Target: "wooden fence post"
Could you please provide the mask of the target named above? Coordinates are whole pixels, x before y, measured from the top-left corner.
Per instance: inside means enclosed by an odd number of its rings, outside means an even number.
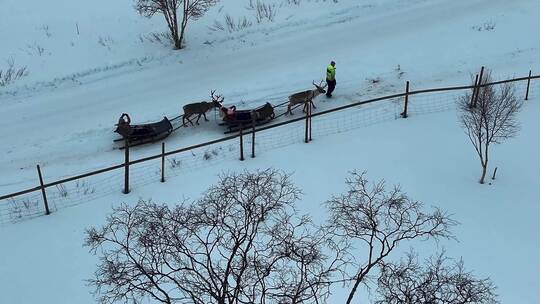
[[[310,103],[308,111],[309,111],[309,141],[312,141],[312,107],[311,103]]]
[[[529,89],[531,80],[532,70],[530,70],[529,73],[527,85],[525,100],[528,100],[529,93]]]
[[[401,114],[402,118],[407,118],[408,116],[408,108],[409,90],[409,81],[406,82],[406,86],[405,99],[404,110]]]
[[[243,126],[244,125],[240,124],[240,133],[239,131],[240,137],[240,160],[243,161],[244,161],[244,157],[243,144]]]
[[[309,108],[310,104],[308,100],[307,107],[307,109],[305,119],[305,143],[308,143],[309,141]]]
[[[483,75],[485,67],[483,66],[482,65],[478,82],[478,86],[476,91],[476,95],[474,100],[473,107],[476,107],[480,92],[482,83]]]
[[[253,113],[252,120],[252,141],[251,158],[255,158],[255,142],[256,138],[255,131],[255,121]]]
[[[127,194],[131,191],[129,191],[129,139],[126,138],[125,143],[125,159],[124,166],[125,170],[124,189],[123,193],[126,194]]]
[[[165,182],[165,144],[166,143],[162,142],[162,147],[161,164],[161,181],[162,183]]]
[[[473,108],[474,104],[474,100],[476,95],[476,93],[478,89],[478,82],[479,76],[480,75],[476,74],[475,82],[474,85],[473,92],[471,96],[470,105],[469,103],[469,108]]]
[[[40,184],[41,189],[44,203],[46,214],[47,215],[51,214],[50,213],[50,212],[47,199],[46,192],[44,185],[43,179],[40,167],[41,166],[37,165],[37,169],[39,178]]]

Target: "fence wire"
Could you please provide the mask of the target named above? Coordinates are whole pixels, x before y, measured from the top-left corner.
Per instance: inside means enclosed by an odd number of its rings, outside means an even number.
[[[381,103],[367,104],[331,113],[327,115],[317,116],[312,119],[312,136],[317,137],[330,135],[369,126],[375,124],[398,119],[403,109],[403,98],[394,98]]]
[[[0,224],[13,223],[20,221],[37,217],[45,214],[45,209],[41,194],[41,192],[34,192],[0,201]]]
[[[312,118],[312,136],[316,138],[349,131],[388,121],[399,119],[404,109],[404,98],[402,97],[353,107]],[[46,192],[50,211],[54,212],[61,209],[95,200],[124,190],[124,168],[46,188]],[[225,160],[240,159],[239,137],[228,141],[194,149],[165,157],[165,179],[213,166]],[[37,217],[46,214],[41,191],[34,192],[0,201],[0,224],[12,223]],[[456,110],[459,98],[472,90],[457,90],[417,94],[409,96],[408,115],[412,116]],[[303,142],[305,137],[305,120],[257,132],[255,139],[256,154],[264,153],[268,151]],[[159,182],[161,178],[161,158],[129,166],[129,188],[135,188]],[[540,80],[532,80],[529,92],[529,100],[540,99]],[[527,81],[515,82],[516,97],[521,99],[525,97]],[[245,159],[251,155],[252,134],[248,134],[243,137]]]

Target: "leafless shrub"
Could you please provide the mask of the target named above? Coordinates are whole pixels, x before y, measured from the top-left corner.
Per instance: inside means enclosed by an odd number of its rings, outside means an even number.
[[[87,195],[95,193],[95,187],[92,187],[87,181],[81,180],[77,180],[75,184],[75,186],[77,194]]]
[[[253,25],[251,21],[248,20],[246,16],[239,18],[236,22],[233,17],[228,14],[223,18],[225,18],[224,25],[219,21],[215,20],[213,25],[209,27],[210,30],[215,31],[227,31],[230,33],[240,31]]]
[[[203,157],[204,160],[209,160],[213,158],[214,157],[219,155],[219,153],[217,149],[211,149],[213,150],[208,150],[204,152]]]
[[[383,81],[382,80],[380,77],[375,77],[377,78],[367,78],[367,82],[372,85],[378,84]]]
[[[479,157],[482,168],[482,174],[479,182],[483,184],[487,173],[490,149],[492,145],[501,143],[517,134],[520,128],[517,116],[523,105],[523,101],[517,99],[515,95],[515,86],[512,82],[500,85],[500,90],[496,90],[495,86],[484,86],[466,93],[459,100],[459,106],[461,114],[461,124],[473,145],[476,152]],[[485,77],[480,81],[480,85],[484,85],[492,81],[491,72],[487,71]],[[470,95],[476,94],[474,98]],[[470,100],[474,100],[473,104]]]
[[[201,17],[212,6],[216,4],[219,0],[135,0],[135,7],[139,14],[149,18],[158,13],[163,15],[167,24],[170,34],[176,49],[181,49],[183,46],[185,30],[188,24],[189,20],[195,20]],[[180,13],[180,21],[178,17],[178,9],[181,8]]]
[[[393,251],[403,242],[415,239],[428,239],[451,238],[450,228],[456,224],[448,215],[438,209],[426,213],[422,203],[410,199],[398,186],[388,191],[383,180],[370,185],[365,177],[365,173],[359,173],[353,172],[346,182],[349,188],[347,192],[326,202],[329,211],[328,230],[333,232],[335,236],[360,245],[354,254],[356,258],[354,271],[350,273],[349,278],[352,284],[346,303],[351,304],[359,285],[367,283],[368,276],[373,268],[382,264],[389,254]]]
[[[48,38],[49,38],[53,35],[50,33],[49,26],[47,25],[42,25],[41,29],[42,29],[47,37]]]
[[[169,167],[172,169],[179,168],[181,165],[181,161],[178,160],[174,157],[170,157],[172,158],[167,158],[168,164],[169,162]]]
[[[215,31],[224,31],[226,30],[224,25],[218,20],[214,20],[214,24],[208,27],[210,30]]]
[[[301,0],[287,0],[287,2],[288,4],[299,5],[301,4]]]
[[[300,5],[302,2],[302,0],[287,0],[287,4],[292,5]],[[338,3],[338,0],[331,0],[332,2],[337,3]],[[322,2],[326,2],[329,0],[322,0]],[[309,2],[314,0],[307,0]],[[318,3],[319,0],[317,0]],[[251,1],[253,0],[249,0]]]
[[[495,29],[496,25],[496,23],[492,21],[489,21],[482,24],[473,26],[471,27],[472,29],[480,32],[483,31],[492,31]]]
[[[250,0],[248,7],[248,9],[253,10],[254,12],[257,23],[261,23],[265,21],[273,22],[277,13],[277,6],[274,4],[267,4],[259,0],[255,2],[252,1],[254,0]]]
[[[30,215],[34,215],[39,209],[40,203],[35,199],[29,198],[19,199],[21,200],[16,200],[13,198],[8,201],[9,203],[9,212],[11,220],[15,221],[19,220],[25,216]]]
[[[65,185],[63,184],[59,184],[57,185],[56,186],[57,191],[59,195],[59,196],[64,198],[68,196],[68,194],[69,194]]]
[[[99,36],[98,39],[98,44],[99,44],[104,47],[108,48],[110,51],[111,47],[111,46],[114,42],[113,38],[109,36],[102,37],[104,36]]]
[[[35,42],[33,43],[35,44],[27,44],[27,53],[30,55],[34,55],[43,56],[45,53],[45,49],[41,46]]]
[[[402,70],[400,65],[398,64],[395,70],[397,74],[398,79],[401,79],[405,73],[406,72]]]
[[[102,303],[125,302],[138,303],[147,299],[165,303],[190,303],[197,304],[220,303],[324,303],[329,293],[329,286],[343,264],[341,249],[334,250],[338,256],[326,256],[327,248],[340,245],[328,241],[328,233],[312,224],[308,217],[298,215],[293,205],[300,195],[300,190],[292,185],[288,175],[270,169],[253,173],[222,175],[216,185],[209,188],[202,198],[190,205],[182,204],[173,208],[148,202],[141,201],[134,207],[123,205],[115,209],[102,228],[87,229],[85,245],[95,254],[100,255],[100,263],[93,279],[89,281]]]
[[[456,261],[445,256],[445,251],[427,259],[424,266],[420,265],[417,254],[410,253],[398,263],[385,263],[380,267],[381,273],[379,278],[377,291],[378,299],[375,304],[384,304],[419,303],[444,304],[494,304],[499,302],[495,293],[496,288],[489,278],[481,279],[477,278],[471,273],[466,271],[462,260]]]
[[[163,45],[167,45],[174,44],[174,42],[170,34],[171,33],[161,32],[154,32],[156,33],[151,33],[147,35],[140,35],[139,38],[141,42],[145,42],[143,41],[146,40],[152,43],[158,43]]]
[[[21,67],[17,67],[15,66],[15,62],[13,58],[11,58],[7,60],[7,68],[3,69],[0,69],[0,87],[4,87],[11,83],[20,79],[28,75],[28,71],[26,66]]]

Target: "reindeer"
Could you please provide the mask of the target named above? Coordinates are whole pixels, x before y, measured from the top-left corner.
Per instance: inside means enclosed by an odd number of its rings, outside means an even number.
[[[186,123],[186,119],[190,122],[192,126],[194,125],[190,117],[198,113],[198,117],[195,124],[199,125],[199,120],[203,115],[205,121],[209,121],[205,114],[210,110],[215,107],[220,108],[222,103],[224,99],[222,95],[215,95],[215,89],[211,93],[212,102],[205,101],[201,102],[193,103],[183,106],[183,110],[184,112],[182,120],[183,120],[183,127],[187,127]]]
[[[292,106],[299,104],[304,104],[303,111],[305,113],[307,109],[309,103],[315,108],[316,108],[313,102],[314,98],[321,94],[326,93],[325,89],[327,85],[322,86],[322,82],[318,85],[313,82],[312,83],[316,88],[316,89],[300,92],[289,96],[289,103],[288,108],[286,114],[290,114],[293,115],[292,110]]]

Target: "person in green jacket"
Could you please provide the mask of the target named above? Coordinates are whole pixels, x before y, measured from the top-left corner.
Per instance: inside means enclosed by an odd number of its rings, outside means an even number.
[[[331,61],[330,65],[328,65],[326,73],[326,80],[328,88],[327,91],[326,95],[328,98],[332,97],[332,93],[335,89],[336,83],[335,73],[336,74],[335,62]]]

